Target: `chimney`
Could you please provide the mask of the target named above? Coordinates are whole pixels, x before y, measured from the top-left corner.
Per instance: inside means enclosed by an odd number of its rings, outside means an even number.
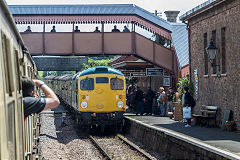
[[[166,14],[167,20],[167,21],[172,22],[176,22],[177,20],[178,14],[181,12],[179,11],[165,11],[164,13]]]

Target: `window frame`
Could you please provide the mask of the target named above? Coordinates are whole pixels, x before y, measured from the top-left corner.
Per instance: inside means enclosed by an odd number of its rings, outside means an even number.
[[[11,64],[14,64],[12,63],[12,59],[11,46],[10,41],[4,33],[2,31],[2,46],[3,56],[4,64],[5,76],[6,86],[6,90],[7,94],[11,97],[13,96],[14,89],[15,89],[14,87],[13,68]]]
[[[204,39],[204,67],[205,67],[204,71],[204,75],[208,75],[208,56],[206,50],[206,49],[208,45],[207,37],[207,33],[204,33],[203,37]]]
[[[88,78],[80,80],[80,90],[85,91],[90,91],[94,90],[95,87],[94,82],[94,78]],[[81,85],[82,81],[86,81],[84,80],[93,80],[93,88],[91,89],[82,89],[82,83]]]
[[[110,79],[110,86],[111,90],[124,90],[124,80],[116,77],[114,77]],[[122,82],[122,89],[116,88],[118,89],[113,89],[112,86],[112,80],[115,79],[123,81]]]
[[[109,82],[109,78],[107,77],[96,77],[95,80],[96,78],[96,84],[108,84]],[[106,78],[107,80],[107,82],[98,82],[97,79],[101,79],[99,78]]]
[[[227,72],[226,67],[226,34],[227,36],[226,31],[226,27],[222,27],[221,30],[221,73],[224,74]]]

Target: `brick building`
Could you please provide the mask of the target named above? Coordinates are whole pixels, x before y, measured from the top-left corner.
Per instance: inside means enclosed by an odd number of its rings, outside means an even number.
[[[197,92],[195,89],[195,94],[198,98],[197,104],[193,111],[199,114],[201,105],[215,105],[220,107],[217,116],[218,125],[221,125],[221,120],[223,119],[224,111],[229,108],[233,113],[232,118],[237,124],[238,131],[240,128],[240,58],[240,0],[210,0],[198,6],[180,17],[182,21],[188,24],[189,34],[189,52],[190,76],[196,88],[197,86]],[[216,60],[212,63],[216,64],[214,68],[211,66],[205,49],[209,44],[212,37],[214,44],[217,48],[217,53]],[[196,81],[196,73],[198,78]],[[218,65],[220,65],[220,70]]]

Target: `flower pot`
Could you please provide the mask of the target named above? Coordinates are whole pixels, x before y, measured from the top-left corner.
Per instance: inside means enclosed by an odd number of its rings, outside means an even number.
[[[173,117],[173,112],[168,112],[168,116],[171,120]]]
[[[183,119],[182,116],[182,106],[177,103],[179,102],[174,102],[174,108],[175,106],[174,115],[174,119],[175,121],[179,121]]]
[[[227,124],[226,122],[225,127],[226,125],[226,130],[230,132],[232,131],[232,124]]]

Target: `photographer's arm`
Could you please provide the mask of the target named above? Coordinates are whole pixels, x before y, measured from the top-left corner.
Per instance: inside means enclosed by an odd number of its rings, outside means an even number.
[[[36,86],[41,88],[44,94],[45,94],[46,104],[44,108],[44,110],[52,109],[57,107],[60,103],[60,102],[58,98],[52,90],[52,89],[47,86],[43,81],[39,80],[33,80]]]

